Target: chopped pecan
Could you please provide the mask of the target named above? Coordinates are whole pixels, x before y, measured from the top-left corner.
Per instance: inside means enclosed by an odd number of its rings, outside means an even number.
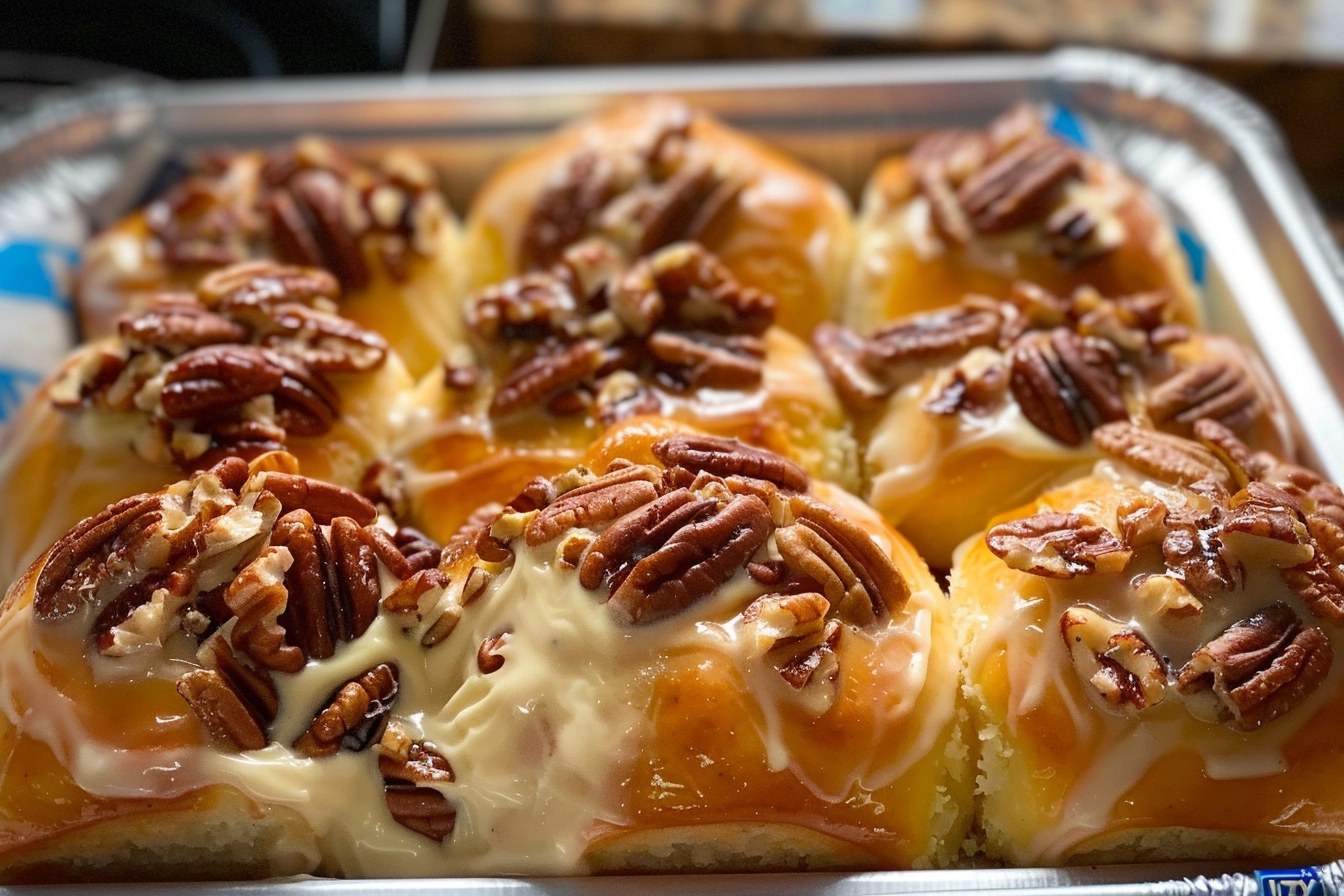
[[[164,382],[160,400],[165,414],[172,419],[192,418],[234,408],[257,396],[273,392],[281,385],[286,373],[277,356],[266,350],[253,346],[217,345],[194,349],[170,362],[165,369]]]
[[[1196,595],[1209,596],[1234,589],[1239,584],[1242,569],[1228,554],[1222,542],[1219,530],[1221,511],[1216,507],[1204,515],[1189,509],[1169,512],[1167,519],[1167,533],[1162,542],[1163,557],[1167,567]]]
[[[501,382],[490,404],[491,415],[505,416],[542,402],[557,393],[573,387],[588,380],[601,365],[603,354],[601,344],[595,340],[586,339],[560,349],[542,351],[510,372]]]
[[[1255,481],[1232,497],[1230,510],[1220,525],[1219,537],[1224,546],[1242,563],[1265,563],[1284,568],[1297,566],[1312,559],[1314,551],[1298,502],[1285,491],[1267,483]]]
[[[593,526],[622,516],[658,498],[662,472],[652,465],[637,465],[614,470],[584,485],[569,490],[539,511],[526,526],[525,532],[527,543],[534,546],[550,541],[569,529]]]
[[[1164,699],[1168,683],[1169,671],[1165,662],[1140,633],[1098,613],[1089,607],[1073,606],[1060,616],[1060,631],[1080,679],[1091,686],[1109,708],[1133,717]]]
[[[388,715],[397,696],[399,674],[396,664],[383,663],[373,667],[340,687],[293,746],[299,752],[310,757],[333,755],[341,750],[362,751],[381,739]]]
[[[609,426],[617,422],[636,416],[659,413],[663,405],[657,394],[643,384],[638,375],[626,370],[618,370],[605,377],[595,398],[597,416],[603,424]]]
[[[418,570],[395,587],[382,599],[382,608],[389,613],[419,617],[421,613],[421,606],[425,601],[426,595],[441,595],[449,583],[448,577],[435,568]]]
[[[1304,602],[1313,614],[1336,625],[1344,625],[1344,527],[1339,520],[1321,513],[1314,513],[1305,518],[1313,553],[1312,558],[1294,567],[1281,570],[1283,579]]]
[[[1132,555],[1109,530],[1092,522],[1082,515],[1071,513],[1043,512],[1032,516],[999,524],[991,528],[986,535],[986,543],[990,550],[1012,568],[1043,577],[1064,579],[1096,573],[1107,574],[1123,571]]]
[[[764,480],[790,491],[805,492],[810,486],[810,478],[804,469],[793,461],[772,452],[746,445],[737,440],[718,437],[686,434],[674,436],[656,442],[652,447],[653,455],[668,467],[680,466],[695,472],[703,472],[722,477],[741,476]]]
[[[379,771],[384,778],[407,783],[454,783],[455,775],[447,758],[424,741],[413,740],[394,719],[389,721],[377,746]]]
[[[287,607],[288,594],[284,578],[294,559],[287,548],[273,546],[267,548],[262,555],[239,572],[226,591],[225,601],[229,609],[237,618],[230,638],[232,645],[266,668],[292,673],[301,670],[306,660],[302,648],[286,642],[286,631],[277,621]]]
[[[1063,260],[1078,262],[1095,258],[1113,251],[1124,242],[1124,228],[1113,218],[1099,220],[1095,211],[1081,206],[1064,205],[1055,210],[1045,222],[1046,245],[1051,254]]]
[[[837,669],[834,660],[835,650],[842,627],[833,621],[823,627],[823,637],[817,645],[792,657],[780,670],[781,677],[792,687],[798,690],[803,689],[816,678],[827,660],[831,660],[830,673],[833,677]]]
[[[734,496],[717,514],[688,525],[674,533],[663,546],[637,562],[611,596],[607,605],[621,623],[638,625],[649,624],[684,610],[719,587],[741,569],[767,539],[772,523],[769,508],[761,499],[751,495]]]
[[[1253,731],[1299,705],[1322,683],[1330,668],[1333,657],[1330,641],[1318,627],[1304,628],[1296,614],[1284,603],[1276,603],[1229,627],[1216,638],[1197,650],[1177,678],[1177,688],[1187,696],[1210,690],[1216,698],[1216,718],[1242,731]]]
[[[158,513],[161,498],[157,495],[143,494],[124,499],[80,523],[59,539],[50,551],[35,584],[33,604],[36,618],[43,621],[51,621],[69,616],[94,599],[96,589],[107,575],[106,562],[123,533],[140,525],[145,516]]]
[[[1141,577],[1134,584],[1136,598],[1158,617],[1182,618],[1200,615],[1203,611],[1203,603],[1193,595],[1182,580],[1169,575],[1151,575]]]
[[[866,340],[844,327],[830,322],[823,322],[814,329],[811,338],[812,346],[824,371],[844,402],[849,406],[862,409],[874,407],[893,390],[869,371],[864,363]]]
[[[675,329],[760,336],[773,323],[777,304],[773,296],[742,284],[718,258],[697,243],[676,243],[635,264],[631,275],[645,264],[665,305],[668,325]]]
[[[570,283],[553,273],[536,272],[518,277],[487,289],[473,298],[467,309],[466,320],[472,332],[487,342],[501,340],[537,340],[566,332],[566,326],[578,320],[584,297],[575,293]]]
[[[874,334],[864,346],[864,361],[869,371],[876,371],[911,362],[928,364],[960,358],[972,349],[981,346],[992,346],[998,342],[1003,316],[991,305],[968,302],[953,308],[920,314],[888,326]]]
[[[1232,481],[1228,469],[1213,452],[1198,443],[1170,434],[1141,428],[1125,422],[1114,422],[1099,427],[1092,432],[1093,441],[1101,451],[1158,480],[1179,485],[1188,486],[1201,480],[1208,480],[1227,487]]]
[[[123,316],[118,323],[118,332],[122,339],[137,346],[162,348],[174,351],[201,347],[214,344],[247,342],[250,336],[248,329],[234,320],[206,309],[195,303],[194,297],[188,296],[171,301],[160,299],[148,309],[137,314]]]
[[[1165,504],[1156,498],[1145,494],[1138,494],[1126,499],[1117,509],[1117,527],[1120,533],[1122,543],[1131,550],[1136,550],[1161,543],[1166,534],[1167,509]]]
[[[857,578],[857,584],[864,594],[869,605],[865,608],[859,600],[837,609],[851,619],[883,618],[889,613],[899,612],[911,595],[909,584],[886,551],[882,550],[867,531],[824,504],[806,495],[792,495],[788,503],[796,523],[819,535]],[[844,580],[846,592],[852,595],[856,586]]]
[[[975,359],[973,354],[949,373],[931,396],[922,403],[921,407],[928,413],[936,415],[950,415],[964,412],[974,415],[990,414],[1000,406],[1009,387],[1009,368],[994,354],[984,359]]]
[[[1259,416],[1260,408],[1255,390],[1244,368],[1227,360],[1211,360],[1196,364],[1177,373],[1149,391],[1145,401],[1156,426],[1163,428],[1171,428],[1183,434],[1191,432],[1195,421],[1205,418],[1214,419],[1233,430],[1245,430]]]
[[[505,664],[506,658],[498,651],[508,643],[512,631],[506,630],[483,640],[479,645],[476,658],[479,671],[485,676],[501,669]]]
[[[839,643],[845,626],[833,619],[826,623],[819,636],[792,643],[795,653],[778,667],[780,676],[793,690],[805,709],[815,716],[820,716],[827,712],[834,703],[840,689]],[[780,651],[788,652],[782,645]]]
[[[650,353],[663,366],[670,368],[677,382],[696,388],[746,389],[760,384],[763,374],[764,343],[755,336],[719,336],[715,334],[655,332],[648,337],[647,344]]]
[[[753,634],[757,648],[763,655],[776,647],[821,633],[824,628],[830,604],[823,595],[811,592],[796,594],[768,594],[755,599],[742,613],[742,622]]]
[[[1056,138],[1041,134],[1027,137],[1014,145],[966,180],[958,191],[958,199],[975,228],[982,233],[1000,233],[1031,223],[1047,211],[1059,187],[1067,180],[1081,175],[1081,163],[1076,153]]]
[[[1066,445],[1080,446],[1091,431],[1103,423],[1124,420],[1127,416],[1115,354],[1109,342],[1082,336],[1067,328],[1058,328],[1048,333],[1030,333],[1018,339],[1009,352],[1011,364],[1010,388],[1024,415],[1037,428]]]

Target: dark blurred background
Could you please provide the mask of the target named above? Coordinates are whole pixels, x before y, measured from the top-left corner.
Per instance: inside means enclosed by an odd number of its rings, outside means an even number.
[[[1331,216],[1344,218],[1344,131],[1333,124],[1333,114],[1344,106],[1344,0],[720,0],[198,0],[41,0],[6,4],[0,36],[0,109],[14,110],[53,86],[124,75],[181,80],[276,77],[589,64],[637,64],[740,59],[780,59],[906,53],[1041,50],[1064,42],[1115,46],[1183,62],[1231,83],[1260,102],[1279,122],[1309,183]]]

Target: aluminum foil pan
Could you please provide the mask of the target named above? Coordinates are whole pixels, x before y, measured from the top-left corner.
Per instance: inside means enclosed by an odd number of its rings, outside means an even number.
[[[1344,263],[1269,118],[1236,93],[1186,69],[1108,50],[1067,49],[1040,56],[934,57],[774,65],[578,70],[410,78],[232,83],[186,87],[115,85],[51,100],[0,126],[0,424],[76,339],[69,299],[70,276],[84,237],[172,182],[189,151],[212,145],[265,146],[311,131],[341,138],[357,152],[395,143],[412,146],[440,168],[451,203],[461,211],[488,171],[559,124],[623,97],[652,93],[677,94],[828,172],[856,198],[875,163],[933,128],[981,125],[1013,102],[1026,99],[1052,110],[1055,130],[1117,160],[1165,199],[1204,291],[1209,322],[1256,347],[1287,397],[1306,460],[1344,481],[1344,453],[1329,451],[1344,440]],[[292,893],[314,896],[421,893],[605,896],[638,887],[652,896],[675,893],[777,896],[1001,891],[1088,894],[1253,894],[1303,896],[1344,892],[1344,864],[1277,871],[1199,862],[1058,869],[974,868],[847,875],[775,875],[513,880],[363,881],[300,880],[193,886],[201,894]],[[128,893],[182,892],[175,886],[136,886]],[[108,888],[57,887],[43,893],[84,893]]]

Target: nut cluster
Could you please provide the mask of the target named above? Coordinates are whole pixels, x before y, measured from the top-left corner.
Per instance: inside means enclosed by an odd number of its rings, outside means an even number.
[[[1011,396],[1029,422],[1058,442],[1072,447],[1081,446],[1100,425],[1129,419],[1132,404],[1158,427],[1188,436],[1196,419],[1211,418],[1242,431],[1258,419],[1263,410],[1247,369],[1227,358],[1188,363],[1171,351],[1190,336],[1186,328],[1169,322],[1170,305],[1160,292],[1108,298],[1087,287],[1064,299],[1031,284],[1017,283],[1004,302],[971,296],[958,306],[903,318],[866,339],[836,324],[821,324],[813,334],[813,345],[825,370],[845,402],[856,409],[872,408],[897,389],[935,367],[941,371],[934,393],[922,405],[929,414],[990,414]]]
[[[480,293],[467,308],[467,323],[483,356],[494,361],[501,372],[490,405],[491,415],[504,416],[541,405],[558,415],[589,411],[606,423],[662,408],[652,384],[677,392],[693,388],[750,389],[761,381],[766,350],[762,335],[774,320],[774,297],[739,283],[719,260],[696,243],[676,243],[626,266],[615,248],[603,241],[588,241],[569,248],[549,271],[526,274]],[[448,384],[474,386],[449,371]]]
[[[1140,555],[1164,567],[1162,572],[1134,579],[1134,599],[1148,606],[1161,625],[1201,616],[1209,603],[1224,600],[1242,587],[1249,569],[1274,569],[1314,616],[1330,625],[1344,625],[1344,551],[1344,492],[1305,469],[1250,450],[1228,429],[1211,419],[1194,424],[1197,442],[1119,422],[1101,427],[1093,434],[1099,449],[1150,477],[1182,490],[1179,502],[1138,493],[1118,507],[1115,521],[1092,519],[1080,513],[1047,511],[990,528],[986,545],[1010,567],[1038,576],[1062,578],[1125,574]],[[1290,606],[1280,602],[1257,610],[1199,648],[1181,669],[1171,669],[1141,632],[1079,605],[1064,612],[1059,625],[1078,672],[1111,706],[1134,715],[1175,692],[1188,699],[1192,712],[1200,713],[1206,695],[1213,695],[1209,717],[1251,731],[1297,706],[1323,681],[1332,661],[1331,642],[1319,626],[1307,626]]]
[[[809,495],[810,481],[803,469],[783,457],[729,439],[681,434],[655,443],[651,450],[661,465],[617,461],[601,476],[580,467],[553,480],[537,479],[507,506],[476,521],[444,551],[455,579],[428,600],[384,601],[385,610],[402,613],[408,627],[422,626],[426,644],[441,640],[489,583],[512,562],[517,539],[533,548],[554,545],[557,566],[573,571],[584,588],[601,594],[616,623],[638,628],[683,615],[744,571],[756,595],[742,613],[762,652],[791,687],[805,692],[813,681],[834,683],[834,652],[844,626],[865,627],[900,610],[909,596],[909,586],[893,562],[861,527]],[[503,631],[482,643],[477,662],[483,674],[492,674],[507,662],[498,651],[509,635]]]
[[[559,261],[567,248],[589,236],[600,236],[618,245],[628,258],[640,257],[677,241],[694,240],[731,206],[744,185],[740,179],[723,172],[691,138],[693,115],[682,103],[667,106],[630,140],[587,144],[572,153],[538,197],[523,228],[519,249],[520,270],[547,269]]]
[[[908,156],[913,187],[928,202],[930,223],[939,237],[951,246],[965,246],[978,236],[999,234],[1027,227],[1039,228],[1042,250],[1066,260],[1079,261],[1109,253],[1120,244],[1123,231],[1115,220],[1099,217],[1096,209],[1068,203],[1066,185],[1084,179],[1083,161],[1077,152],[1048,131],[1033,108],[1022,104],[999,117],[984,131],[940,131],[920,141]]]
[[[375,256],[394,279],[405,280],[411,253],[427,257],[435,253],[435,235],[446,214],[429,169],[407,155],[391,153],[377,170],[359,164],[332,144],[310,137],[269,153],[259,166],[253,155],[218,152],[205,156],[200,169],[147,207],[144,218],[169,267],[221,267],[254,258],[273,257],[284,263],[326,268],[334,273],[344,288],[355,290],[368,286],[371,275],[368,258]]]
[[[194,293],[165,293],[154,296],[147,310],[122,316],[118,340],[89,349],[51,387],[50,400],[59,408],[143,414],[148,424],[145,436],[134,443],[135,451],[151,462],[169,459],[185,469],[204,469],[227,455],[249,458],[284,447],[290,436],[317,437],[329,431],[340,414],[340,398],[328,375],[368,372],[384,364],[388,346],[382,337],[326,310],[340,294],[336,281],[323,271],[253,261],[216,271],[204,278]]]
[[[353,491],[274,468],[251,473],[242,459],[232,457],[160,492],[127,498],[73,528],[50,551],[34,585],[34,616],[40,625],[78,619],[94,649],[110,657],[124,657],[185,636],[198,645],[196,666],[178,677],[177,690],[220,747],[241,751],[265,748],[280,705],[272,672],[298,672],[309,660],[331,657],[337,644],[363,635],[379,611],[387,576],[404,586],[436,571],[441,553],[421,533],[405,528],[391,534],[376,524],[376,508]],[[421,743],[400,744],[386,732],[399,685],[396,665],[379,664],[338,688],[292,747],[312,758],[378,746],[392,816],[412,829],[440,840],[452,830],[453,810],[440,793],[418,786],[450,770],[443,758]]]

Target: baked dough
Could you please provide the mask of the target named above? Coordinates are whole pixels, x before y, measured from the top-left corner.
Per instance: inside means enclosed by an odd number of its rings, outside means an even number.
[[[1333,861],[1344,847],[1344,801],[1336,781],[1344,705],[1344,675],[1333,655],[1344,641],[1339,545],[1344,542],[1344,493],[1311,472],[1248,448],[1223,426],[1207,420],[1196,424],[1196,441],[1113,422],[1094,433],[1108,455],[1094,473],[997,519],[985,537],[970,541],[953,569],[951,597],[964,643],[965,675],[983,745],[979,813],[986,855],[1020,865],[1227,858],[1278,864]]]

